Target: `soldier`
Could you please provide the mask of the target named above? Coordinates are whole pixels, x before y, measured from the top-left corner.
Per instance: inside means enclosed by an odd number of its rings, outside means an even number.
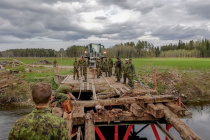
[[[108,76],[108,72],[109,64],[108,59],[105,59],[104,63],[103,67],[104,65],[104,70],[106,78]]]
[[[113,61],[109,56],[108,63],[108,72],[109,78],[112,74],[113,62]]]
[[[83,63],[83,56],[81,56],[79,62],[78,60],[78,65],[80,72],[81,78],[83,74],[83,65],[82,67]]]
[[[125,63],[123,65],[123,69],[122,67],[123,71],[123,77],[124,81],[123,84],[126,84],[126,80],[128,77],[128,69],[129,63],[129,59],[125,59]]]
[[[128,68],[128,84],[133,90],[134,88],[134,83],[133,79],[135,74],[135,68],[133,64],[132,63],[132,59],[129,59]]]
[[[116,69],[116,74],[115,72],[117,80],[116,82],[120,82],[121,75],[121,71],[122,65],[121,61],[118,57],[117,60],[117,61],[115,65]]]
[[[51,87],[49,84],[41,83],[37,83],[32,89],[32,98],[35,104],[35,106],[32,112],[16,121],[16,122],[10,132],[8,140],[21,140],[19,139],[26,140],[32,139],[35,140],[48,140],[52,139],[61,140],[69,140],[67,127],[66,123],[63,118],[56,116],[51,113],[51,109],[49,107],[50,102],[52,98],[52,92]]]
[[[83,79],[83,82],[87,82],[87,68],[88,64],[85,58],[83,56],[82,59],[82,65],[83,71],[83,75],[85,79],[84,81]]]
[[[99,57],[96,62],[96,66],[97,74],[97,78],[100,78],[101,72],[102,62]]]
[[[64,102],[66,100],[71,98],[72,99],[76,101],[77,100],[72,94],[72,90],[74,87],[74,85],[70,84],[68,85],[61,85],[55,92],[55,96],[53,100],[54,101],[58,101],[58,102],[57,106],[60,107],[62,102]]]
[[[75,58],[75,60],[73,64],[74,67],[73,72],[73,77],[75,80],[75,75],[77,75],[77,79],[79,79],[79,74],[78,67],[79,69],[77,58]]]
[[[53,67],[56,67],[57,61],[55,59],[53,62]]]

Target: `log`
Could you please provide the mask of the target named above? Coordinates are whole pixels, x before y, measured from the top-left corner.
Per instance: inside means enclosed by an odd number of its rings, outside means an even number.
[[[140,89],[142,90],[138,89],[134,89],[129,95],[131,96],[142,95],[149,94],[156,95],[157,93],[157,91],[155,90],[148,89],[144,90]]]
[[[159,108],[160,106],[163,110],[165,117],[166,121],[172,125],[173,125],[173,126],[179,133],[182,139],[187,140],[201,140],[201,138],[193,132],[191,128],[190,128],[176,116],[173,112],[169,110],[170,109],[162,104],[159,104]]]
[[[73,106],[80,106],[89,107],[93,107],[97,105],[107,106],[114,105],[120,105],[136,103],[150,103],[167,102],[171,102],[175,100],[176,98],[174,96],[170,95],[156,95],[152,96],[142,96],[136,97],[122,98],[101,100],[96,100],[92,101],[94,100],[88,101],[72,101]]]
[[[164,113],[162,108],[158,107],[157,105],[151,104],[147,104],[147,109],[150,113],[150,114],[156,118],[163,118],[164,117]]]
[[[96,100],[97,99],[96,92],[93,79],[91,81],[91,90],[93,94],[92,98],[94,99],[92,100]]]
[[[73,124],[72,121],[72,116],[65,119],[65,120],[67,124],[68,134],[68,135],[70,139],[71,140],[71,136]],[[72,115],[72,114],[73,113],[69,114]]]
[[[84,123],[85,114],[84,111],[84,107],[80,106],[75,106],[73,112],[72,110],[73,115],[72,116],[74,126],[75,125],[79,125]]]
[[[136,103],[132,103],[130,107],[130,111],[136,116],[138,117],[142,117],[142,116],[144,113],[144,109],[143,109],[138,105]]]
[[[85,140],[95,140],[95,128],[92,115],[89,113],[88,112],[85,116]]]
[[[118,96],[120,96],[116,93],[108,93],[101,95],[97,95],[97,99],[104,99],[113,97]]]

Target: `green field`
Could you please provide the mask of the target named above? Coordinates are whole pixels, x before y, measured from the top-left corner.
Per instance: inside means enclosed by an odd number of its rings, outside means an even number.
[[[206,69],[210,69],[210,58],[135,58],[134,57],[133,62],[137,69],[140,68],[144,67],[163,68],[168,68],[185,69],[187,70],[192,69],[199,70]],[[36,62],[40,60],[47,60],[51,62],[52,62],[56,59],[59,65],[65,65],[65,66],[73,64],[74,58],[34,58],[0,58],[0,61],[5,60],[11,60],[16,59],[25,63],[26,64],[31,64]],[[114,61],[117,59],[113,59]],[[124,60],[123,58],[122,60]]]

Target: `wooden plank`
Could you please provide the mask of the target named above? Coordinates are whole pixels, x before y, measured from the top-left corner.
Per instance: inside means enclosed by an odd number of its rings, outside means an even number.
[[[173,126],[179,133],[182,139],[187,140],[201,140],[201,138],[193,132],[191,128],[189,127],[176,116],[178,115],[176,115],[171,111],[170,110],[170,109],[162,104],[160,104],[159,107],[161,107],[163,109],[166,121],[172,125],[173,125]]]
[[[132,112],[127,112],[127,114],[124,110],[122,113],[112,114],[110,113],[102,115],[93,115],[94,121],[96,123],[100,123],[109,122],[107,123],[114,122],[119,122],[117,123],[121,122],[119,123],[126,122],[130,122],[130,123],[138,121],[140,123],[146,121],[157,121],[158,119],[151,116],[152,115],[145,114],[144,116],[140,117],[138,117],[134,116]]]
[[[176,140],[163,126],[157,121],[155,122],[158,127],[165,133],[168,138],[172,140]]]
[[[79,125],[84,123],[84,116],[85,118],[84,107],[82,106],[75,106],[73,107],[72,116],[73,124],[75,125]]]
[[[144,109],[143,109],[138,105],[136,103],[132,103],[130,106],[130,110],[134,115],[138,117],[142,117],[144,113]]]
[[[106,77],[102,76],[103,78],[111,88],[113,88],[118,95],[122,94],[121,93],[116,87],[117,86],[114,86],[111,84],[110,83],[107,79]]]
[[[72,104],[75,106],[93,107],[95,107],[97,105],[107,106],[114,105],[119,105],[135,103],[150,103],[167,102],[172,102],[177,99],[174,96],[170,95],[155,95],[153,96],[140,96],[136,97],[120,98],[116,98],[118,99],[113,98],[113,99],[100,100],[82,101],[72,101]]]
[[[80,140],[81,138],[81,126],[79,126],[78,129],[77,133],[77,137],[76,140]]]
[[[88,112],[85,116],[85,140],[95,140],[95,128],[92,115],[89,113]]]
[[[160,108],[153,104],[147,104],[147,109],[150,113],[152,115],[156,118],[163,118],[164,116],[164,114],[163,109]]]
[[[94,82],[93,78],[91,81],[91,90],[93,94],[92,98],[94,99],[92,100],[97,100],[96,92]]]
[[[173,103],[166,103],[166,106],[175,114],[179,116],[185,116],[185,112],[187,110],[183,108],[177,104]]]

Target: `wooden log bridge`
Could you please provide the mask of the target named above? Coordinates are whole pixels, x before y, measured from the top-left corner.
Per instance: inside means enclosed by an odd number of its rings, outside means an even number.
[[[169,128],[169,124],[173,126],[177,131],[182,139],[187,140],[201,140],[201,138],[193,132],[191,128],[189,127],[178,118],[181,117],[185,117],[187,113],[185,109],[180,106],[177,102],[177,98],[172,95],[159,95],[156,90],[150,88],[146,86],[141,86],[142,84],[135,83],[135,87],[134,90],[130,89],[127,84],[117,83],[115,77],[107,77],[95,78],[93,74],[88,70],[87,82],[80,82],[84,79],[74,80],[72,75],[68,75],[60,84],[66,84],[70,83],[75,85],[75,88],[73,90],[73,95],[80,99],[77,101],[72,101],[73,109],[70,114],[62,113],[62,109],[55,110],[56,106],[53,111],[55,115],[62,116],[67,121],[70,138],[79,140],[82,139],[89,140],[102,139],[106,139],[101,128],[105,126],[114,126],[114,133],[114,140],[118,140],[120,136],[118,134],[118,126],[127,126],[127,131],[126,129],[125,135],[122,139],[128,140],[127,139],[132,137],[131,132],[132,128],[137,124],[146,124],[136,135],[150,124],[157,140],[160,138],[156,129],[157,125],[165,135],[167,139],[175,140],[175,138],[168,132]],[[166,130],[162,124],[166,124]]]

